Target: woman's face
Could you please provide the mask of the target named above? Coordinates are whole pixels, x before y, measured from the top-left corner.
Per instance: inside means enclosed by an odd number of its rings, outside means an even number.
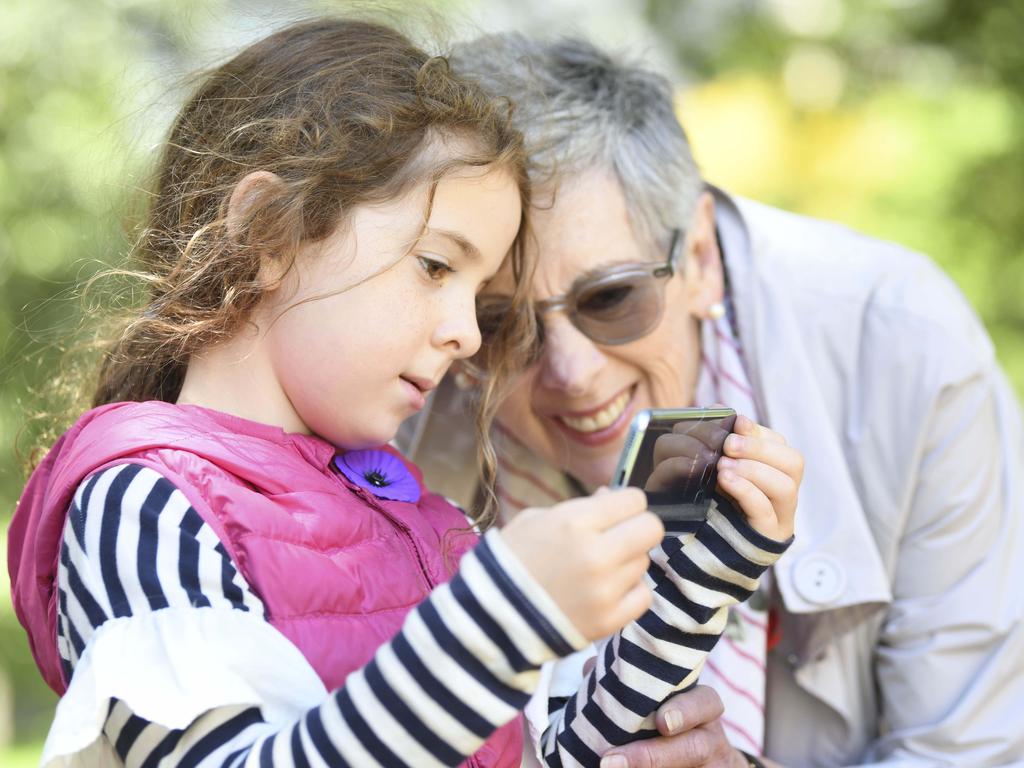
[[[700,365],[699,320],[722,295],[722,268],[715,235],[713,205],[710,195],[704,194],[689,226],[675,276],[663,280],[665,310],[659,324],[648,334],[632,342],[616,346],[598,344],[579,331],[562,311],[543,314],[545,341],[540,360],[519,377],[497,416],[500,425],[532,450],[591,487],[607,483],[612,476],[632,415],[642,408],[691,406]],[[666,261],[666,245],[647,242],[634,235],[620,186],[611,175],[597,170],[582,174],[559,188],[552,206],[543,201],[531,211],[531,247],[538,249],[533,297],[538,300],[564,295],[581,275],[625,263]]]

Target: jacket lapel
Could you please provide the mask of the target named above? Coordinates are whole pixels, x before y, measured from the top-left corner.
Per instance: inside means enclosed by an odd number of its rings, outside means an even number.
[[[773,210],[741,199],[734,204],[719,192],[718,205],[735,212],[747,248],[731,248],[726,260],[750,375],[768,423],[804,453],[806,464],[796,523],[797,541],[774,568],[787,609],[795,613],[811,613],[873,603],[886,604],[892,601],[889,580],[846,461],[834,413],[830,415],[815,366],[807,355],[803,341],[810,318],[798,318],[789,299],[789,279],[783,262],[773,257],[773,252],[787,244],[785,221],[773,220]],[[835,599],[827,599],[829,590],[815,590],[797,581],[798,564],[813,553],[833,558],[841,567]],[[770,226],[770,236],[762,234]]]

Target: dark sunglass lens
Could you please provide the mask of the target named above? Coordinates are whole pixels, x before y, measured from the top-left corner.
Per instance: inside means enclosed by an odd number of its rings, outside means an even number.
[[[630,282],[623,282],[588,291],[582,294],[577,301],[576,306],[577,312],[596,319],[618,317],[629,304],[634,291],[634,285]]]
[[[510,303],[507,299],[492,297],[478,297],[476,305],[477,320],[482,339],[485,344],[496,336],[509,312]]]
[[[652,330],[660,317],[663,299],[655,279],[644,275],[594,287],[592,290],[581,292],[576,303],[575,321],[580,330],[598,343],[615,344],[633,340]]]
[[[496,356],[509,352],[521,344],[520,339],[508,337],[504,339],[499,351],[499,335],[507,333],[506,324],[516,319],[512,317],[512,306],[509,298],[495,295],[485,295],[477,298],[476,307],[477,321],[481,336],[481,346],[479,350],[468,363],[470,367],[482,372],[489,371],[498,361]],[[517,360],[520,365],[531,365],[539,360],[543,341],[543,326],[539,319],[536,326],[537,335],[529,349],[519,348],[516,353],[525,351],[526,359]]]
[[[526,366],[531,366],[539,361],[542,355],[544,341],[545,337],[544,328],[544,324],[541,318],[538,318],[536,326],[536,335],[532,346],[528,354],[527,360],[525,362]]]

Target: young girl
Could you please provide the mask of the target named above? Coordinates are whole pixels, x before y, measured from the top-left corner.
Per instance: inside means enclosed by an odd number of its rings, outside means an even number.
[[[43,765],[457,765],[518,765],[524,748],[518,715],[537,683],[539,666],[642,618],[612,639],[603,670],[624,660],[660,678],[664,696],[692,683],[722,626],[723,606],[747,594],[790,537],[796,481],[767,515],[714,517],[693,561],[675,548],[647,574],[649,552],[664,533],[637,490],[606,491],[545,510],[531,510],[477,541],[459,510],[423,489],[418,471],[386,446],[401,422],[419,409],[453,361],[472,356],[482,344],[475,317],[475,295],[502,268],[516,278],[515,308],[487,347],[488,387],[481,404],[483,435],[505,371],[516,365],[516,343],[531,340],[518,236],[527,193],[519,138],[508,126],[507,111],[387,28],[368,23],[325,20],[296,25],[257,43],[211,74],[181,112],[170,134],[139,253],[152,286],[149,304],[125,328],[105,358],[94,404],[56,444],[31,478],[11,526],[9,556],[15,605],[44,678],[62,697],[44,750]],[[552,761],[596,761],[594,735],[578,732],[571,701],[550,734]],[[629,701],[632,721],[600,735],[606,745],[627,738],[650,719],[652,701]],[[652,588],[676,606],[668,622],[649,612]],[[617,714],[601,691],[588,690],[579,699]]]

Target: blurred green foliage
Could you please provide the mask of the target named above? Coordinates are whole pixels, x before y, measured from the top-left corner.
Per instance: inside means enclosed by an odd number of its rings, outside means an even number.
[[[680,112],[708,178],[732,190],[808,214],[834,219],[931,254],[958,281],[988,326],[1019,393],[1024,393],[1024,221],[1018,210],[1024,187],[1024,2],[1011,0],[646,0],[645,16],[694,84],[682,92]],[[103,266],[117,263],[130,242],[122,225],[145,180],[151,146],[170,117],[160,103],[177,83],[177,72],[195,62],[202,31],[223,21],[225,4],[215,0],[48,0],[6,0],[0,32],[0,507],[0,520],[8,519],[23,481],[14,449],[15,437],[39,402],[35,394],[54,369],[61,348],[75,336],[83,311],[74,286]],[[7,599],[6,569],[0,579],[0,677],[11,680],[16,698],[15,732],[18,739],[39,739],[52,712],[53,698],[39,680]],[[0,764],[34,760],[35,746],[0,752]]]
[[[760,2],[647,0],[647,13],[656,30],[671,30],[666,40],[697,84],[682,94],[680,113],[706,177],[728,189],[799,212],[843,222],[869,234],[901,243],[931,255],[959,284],[993,335],[999,357],[1019,395],[1024,395],[1024,221],[1019,209],[1024,190],[1024,7],[1022,0],[771,0]]]
[[[197,23],[193,15],[212,8],[214,3],[51,0],[44,5],[26,0],[5,0],[0,31],[0,518],[5,528],[22,486],[22,457],[15,450],[16,437],[24,448],[31,444],[31,435],[22,435],[27,416],[42,408],[36,394],[54,370],[61,350],[77,336],[82,308],[75,286],[103,266],[117,263],[128,245],[122,226],[124,214],[145,172],[145,152],[140,143],[150,136],[141,114],[157,105],[159,93],[173,86],[162,66],[184,48],[183,36]],[[13,729],[16,739],[38,739],[52,718],[54,697],[39,677],[8,599],[6,567],[0,576],[0,682],[14,687]],[[0,765],[28,764],[38,759],[38,749],[21,748],[5,753],[0,746]],[[0,700],[0,734],[7,727],[4,705]]]

